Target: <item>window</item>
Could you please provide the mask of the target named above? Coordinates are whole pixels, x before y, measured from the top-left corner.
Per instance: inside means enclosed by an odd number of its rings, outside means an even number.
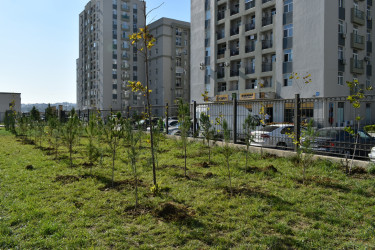
[[[284,74],[283,78],[284,80],[284,87],[291,86],[292,86],[293,80],[291,79],[289,74]]]
[[[181,78],[176,78],[176,87],[181,87]]]
[[[291,37],[293,37],[293,24],[287,24],[289,25],[284,25],[284,38]]]
[[[218,83],[218,92],[222,92],[226,91],[226,83]]]
[[[286,49],[288,50],[284,50],[284,62],[292,62],[293,60],[292,50],[290,49]]]
[[[176,44],[177,46],[181,46],[181,37],[176,37]]]
[[[340,34],[344,34],[345,33],[344,22],[340,20],[339,19],[338,30],[339,35]]]
[[[365,86],[367,90],[370,86],[371,88],[371,80],[370,79],[366,79],[366,86]]]
[[[344,0],[339,0],[339,6],[340,8],[344,8]]]
[[[343,48],[344,47],[340,46],[338,48],[338,58],[339,60],[343,60],[344,58]]]
[[[342,86],[343,86],[344,82],[343,76],[343,72],[338,72],[338,84]]]
[[[285,0],[284,3],[284,13],[292,12],[293,10],[293,1],[291,0]]]

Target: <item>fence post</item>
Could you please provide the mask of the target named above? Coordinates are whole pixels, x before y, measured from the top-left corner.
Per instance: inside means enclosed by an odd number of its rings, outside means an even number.
[[[193,135],[194,137],[197,131],[197,125],[196,110],[197,104],[195,100],[193,103]]]
[[[233,98],[233,143],[237,143],[237,98],[235,98],[237,97]]]
[[[298,142],[300,142],[300,138],[301,122],[300,102],[300,95],[296,93],[295,98],[294,116],[294,126],[295,140]],[[299,143],[295,143],[295,147],[294,150],[297,151],[299,147]]]
[[[170,104],[166,103],[166,109],[165,113],[166,117],[166,126],[165,124],[166,128],[166,134],[170,133],[169,132],[169,105]]]

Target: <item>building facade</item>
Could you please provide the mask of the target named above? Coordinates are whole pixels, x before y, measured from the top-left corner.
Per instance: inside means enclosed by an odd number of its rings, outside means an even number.
[[[21,111],[21,94],[19,93],[12,93],[0,92],[0,121],[1,123],[4,122],[5,115],[6,111],[11,110],[11,106],[15,105],[14,106],[12,109],[18,113],[22,112]]]
[[[157,107],[167,103],[171,105],[175,104],[176,99],[182,99],[186,102],[190,102],[190,24],[182,21],[166,18],[162,18],[148,25],[150,33],[156,38],[156,42],[149,52],[149,84],[152,91],[151,96],[151,104],[154,106],[153,111],[155,115],[163,115],[163,111],[162,107]]]
[[[132,46],[128,36],[137,31],[139,27],[144,27],[145,23],[145,18],[143,14],[144,4],[138,0],[92,0],[85,6],[85,10],[80,13],[79,18],[79,57],[76,62],[77,66],[77,108],[81,110],[89,109],[110,110],[124,110],[129,106],[143,104],[142,96],[131,92],[128,87],[128,81],[139,81],[144,82],[144,59],[138,52],[136,47]]]
[[[364,87],[372,84],[374,70],[372,66],[373,61],[372,44],[374,37],[372,22],[374,16],[372,0],[334,0],[326,1],[292,0],[192,0],[191,11],[192,56],[191,63],[191,100],[203,101],[201,94],[206,90],[212,100],[222,101],[230,100],[235,96],[238,100],[279,99],[294,98],[295,94],[300,94],[302,98],[346,96],[351,93],[345,82],[357,79]],[[289,79],[292,72],[303,76],[311,74],[311,83],[306,85],[302,79]],[[335,107],[343,109],[339,112],[344,114],[344,107]]]

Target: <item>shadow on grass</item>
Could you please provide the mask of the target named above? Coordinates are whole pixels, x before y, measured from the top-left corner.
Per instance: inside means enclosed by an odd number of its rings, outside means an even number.
[[[99,175],[91,175],[92,176],[91,177],[96,179],[102,183],[105,184],[103,187],[97,188],[101,191],[108,191],[112,189],[119,191],[129,188],[131,189],[135,188],[135,180],[133,179],[129,179],[117,181],[115,180],[112,184],[112,179],[110,178]],[[147,187],[147,185],[143,183],[143,180],[139,179],[138,182],[138,186],[141,187]],[[90,175],[84,175],[86,176],[90,176]]]
[[[234,187],[232,188],[234,197],[235,196],[242,196],[253,197],[263,199],[265,200],[275,208],[275,209],[280,210],[290,210],[291,206],[294,204],[290,202],[283,199],[278,196],[271,194],[270,195],[267,191],[263,191],[259,188],[253,188],[245,186],[241,186],[243,187]],[[224,187],[224,193],[228,196],[230,197],[231,193],[231,191],[229,187]]]
[[[343,192],[345,192],[346,193],[351,191],[352,190],[348,187],[339,183],[335,180],[328,177],[314,176],[310,176],[312,177],[307,177],[305,181],[305,185],[314,184],[314,185],[319,186],[323,188],[328,188]],[[302,177],[300,178],[294,178],[295,181],[299,184],[303,184],[303,180]]]
[[[290,237],[274,236],[270,236],[265,239],[267,245],[267,249],[273,249],[271,250],[282,249],[294,249],[298,248],[307,249],[307,248],[303,246],[300,242]]]

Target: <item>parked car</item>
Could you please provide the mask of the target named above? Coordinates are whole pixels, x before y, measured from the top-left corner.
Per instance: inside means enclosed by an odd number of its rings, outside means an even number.
[[[371,152],[368,156],[369,156],[370,161],[375,162],[375,147],[372,147]]]
[[[327,128],[323,128],[316,131],[318,135],[314,140],[312,144],[312,151],[322,152],[330,154],[353,155],[356,139],[356,134],[360,135],[358,136],[358,142],[355,155],[360,156],[367,156],[370,152],[372,147],[375,146],[375,138],[371,137],[368,133],[363,130],[354,130],[355,136],[346,131],[344,127],[331,127]]]
[[[175,127],[178,123],[178,120],[168,120],[168,129]],[[166,129],[165,121],[163,122],[164,128],[165,131]],[[146,127],[148,128],[145,130],[150,131],[150,127]],[[158,124],[154,125],[154,128],[158,126],[156,125]]]
[[[268,125],[264,127],[260,128],[260,130],[255,131],[251,133],[253,137],[253,141],[250,144],[253,146],[274,147],[286,149],[287,148],[292,148],[294,144],[293,145],[293,140],[289,134],[293,133],[294,128],[294,124],[275,124],[271,125]]]

